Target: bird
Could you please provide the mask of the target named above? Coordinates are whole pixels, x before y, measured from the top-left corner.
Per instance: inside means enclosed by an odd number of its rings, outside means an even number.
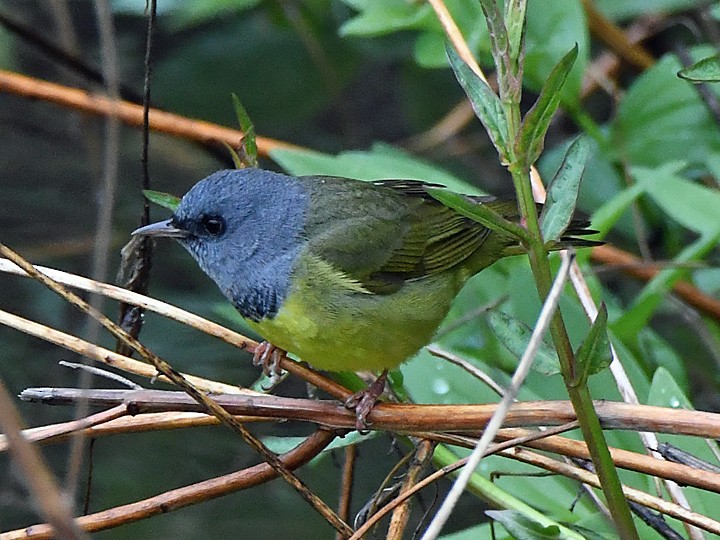
[[[395,368],[429,343],[467,280],[499,259],[522,252],[518,239],[511,234],[488,228],[442,204],[430,195],[430,189],[441,185],[418,180],[390,179],[367,181],[328,176],[293,176],[257,168],[220,170],[195,184],[181,199],[171,218],[136,229],[134,235],[175,238],[192,256],[252,328],[266,340],[256,352],[254,361],[265,364],[285,350],[319,369],[331,371],[366,371],[383,372],[369,388],[349,399],[345,405],[356,409],[358,430],[367,429],[367,415],[384,390],[388,369]],[[575,219],[560,239],[547,246],[552,250],[595,245],[594,241],[577,237],[592,233],[586,220]],[[512,221],[520,221],[516,200],[486,196],[468,196],[474,203],[484,205]]]

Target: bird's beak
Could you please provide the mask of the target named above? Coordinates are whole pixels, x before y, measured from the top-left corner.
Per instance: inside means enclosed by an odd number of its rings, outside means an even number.
[[[184,238],[188,236],[188,232],[173,226],[172,219],[167,220],[147,225],[134,230],[131,234],[135,236],[168,237],[173,238]]]

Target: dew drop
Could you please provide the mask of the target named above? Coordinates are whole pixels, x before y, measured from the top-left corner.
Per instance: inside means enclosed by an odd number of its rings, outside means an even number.
[[[432,387],[434,392],[439,395],[443,395],[448,393],[450,389],[448,382],[444,379],[440,378],[433,379]]]

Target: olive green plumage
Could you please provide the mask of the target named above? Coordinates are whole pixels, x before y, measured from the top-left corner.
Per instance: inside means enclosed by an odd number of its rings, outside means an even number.
[[[393,368],[428,343],[467,279],[501,258],[518,252],[517,239],[489,229],[434,200],[426,191],[427,183],[408,180],[361,181],[332,177],[294,177],[256,169],[217,172],[199,183],[186,194],[171,220],[140,229],[136,233],[177,237],[256,331],[274,345],[295,354],[319,368],[338,371]],[[518,218],[516,202],[485,197],[471,197],[512,221]],[[594,244],[571,236],[562,238],[553,248]],[[576,220],[570,227],[572,234],[584,234],[587,223]]]

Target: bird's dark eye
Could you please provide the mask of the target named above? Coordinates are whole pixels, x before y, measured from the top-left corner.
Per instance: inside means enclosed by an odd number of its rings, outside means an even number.
[[[201,220],[201,224],[206,233],[212,236],[218,236],[222,234],[225,230],[225,224],[224,220],[220,216],[204,216]]]

